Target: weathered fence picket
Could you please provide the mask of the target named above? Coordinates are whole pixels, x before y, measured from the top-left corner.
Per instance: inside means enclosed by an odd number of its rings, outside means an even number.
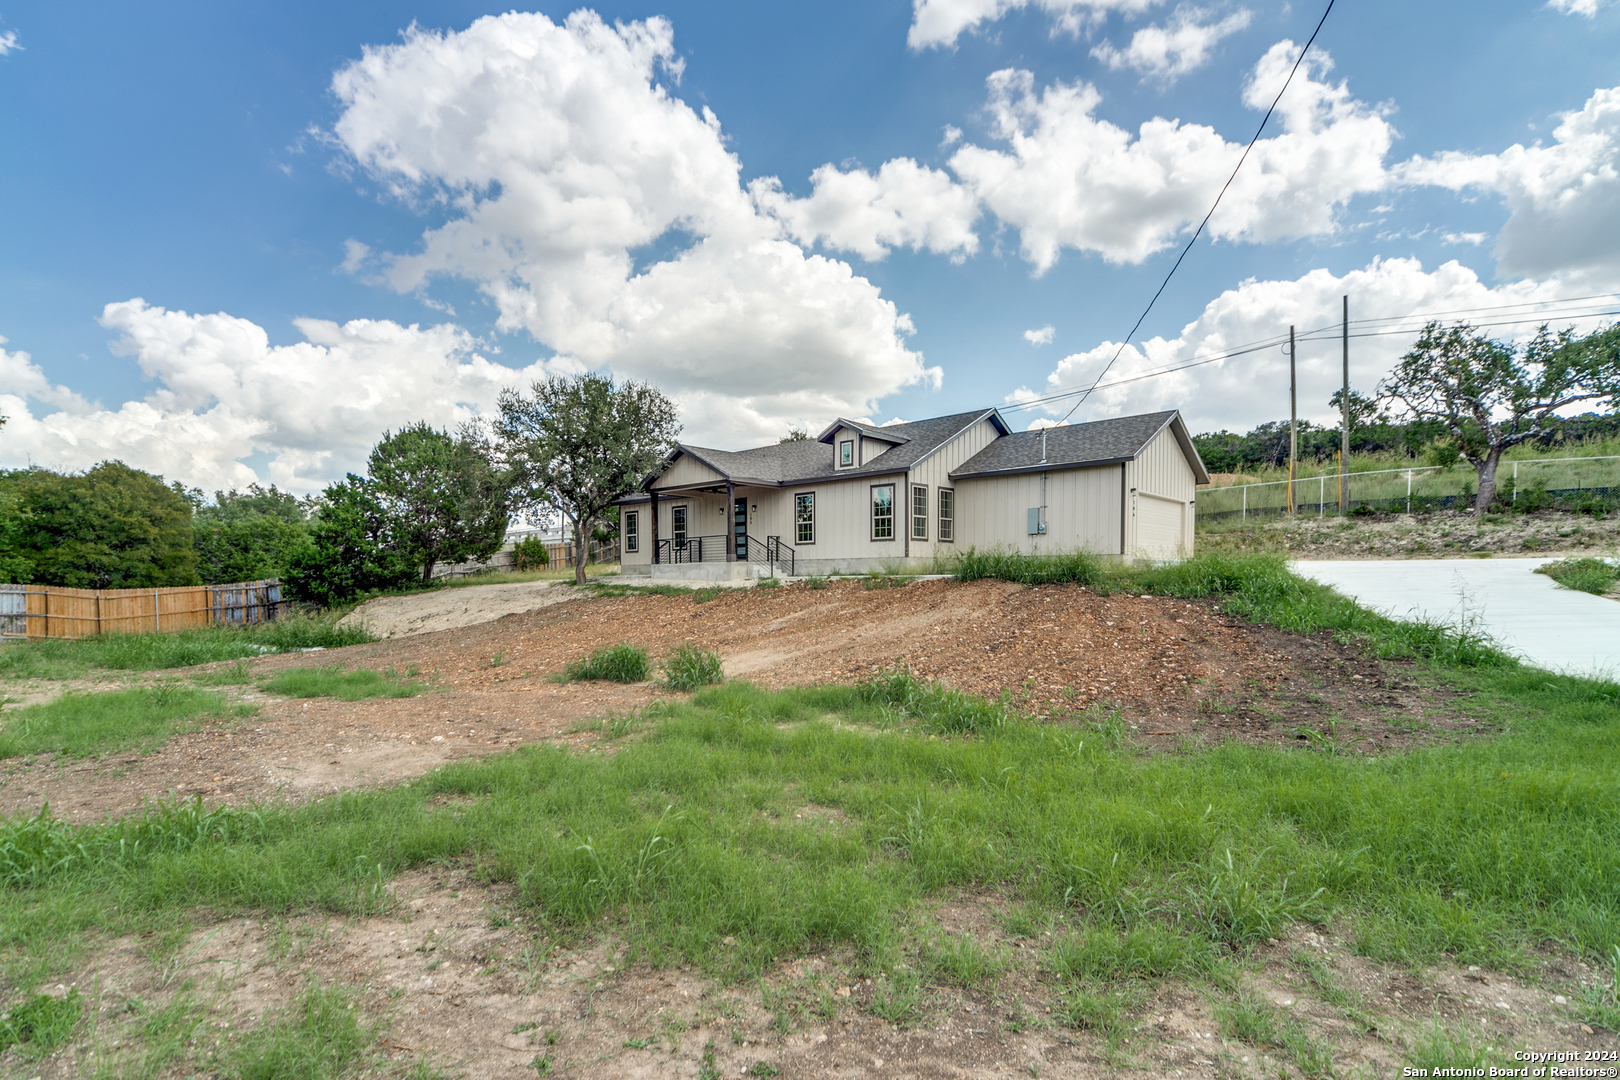
[[[77,638],[101,633],[170,632],[218,624],[239,624],[273,620],[291,609],[277,579],[254,582],[159,588],[96,590],[34,585],[0,585],[0,637]]]

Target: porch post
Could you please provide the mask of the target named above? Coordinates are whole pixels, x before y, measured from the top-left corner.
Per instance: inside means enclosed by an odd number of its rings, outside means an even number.
[[[726,486],[727,498],[725,511],[728,524],[727,529],[727,544],[726,549],[728,562],[735,561],[736,555],[735,534],[735,486],[733,481],[728,479]]]
[[[650,529],[652,549],[651,554],[651,562],[655,564],[659,563],[658,495],[657,489],[649,489],[650,501],[650,514],[651,524]]]

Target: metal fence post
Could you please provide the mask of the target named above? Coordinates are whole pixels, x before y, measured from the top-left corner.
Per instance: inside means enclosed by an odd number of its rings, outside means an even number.
[[[1325,516],[1325,473],[1319,479],[1319,520]]]
[[[1406,513],[1411,514],[1411,502],[1412,472],[1408,471],[1406,475]]]
[[[1518,463],[1516,460],[1513,464],[1513,474],[1514,488],[1510,502],[1516,502],[1518,493]]]

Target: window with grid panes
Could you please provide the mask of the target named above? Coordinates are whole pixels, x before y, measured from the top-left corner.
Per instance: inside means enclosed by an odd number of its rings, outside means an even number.
[[[873,540],[893,540],[895,536],[895,485],[872,486],[871,536]]]
[[[938,509],[939,517],[938,540],[942,542],[954,542],[954,489],[942,488],[938,490]]]
[[[924,485],[912,485],[911,538],[917,540],[926,540],[928,536],[928,488]]]

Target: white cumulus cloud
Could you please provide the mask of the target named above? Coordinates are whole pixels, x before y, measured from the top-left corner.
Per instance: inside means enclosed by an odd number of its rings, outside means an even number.
[[[903,246],[961,257],[977,252],[978,238],[972,227],[980,212],[976,199],[945,172],[924,167],[907,157],[885,162],[874,174],[861,168],[845,172],[827,163],[812,173],[813,194],[801,199],[786,195],[775,177],[754,181],[749,187],[759,207],[779,220],[790,235],[803,244],[821,242],[828,248],[854,252],[871,261],[883,260],[891,247]]]
[[[1096,253],[1113,262],[1135,263],[1166,247],[1202,218],[1239,159],[1245,142],[1229,142],[1211,127],[1161,118],[1149,120],[1133,133],[1095,115],[1102,96],[1091,84],[1055,82],[1037,93],[1031,73],[1010,68],[989,76],[989,113],[1006,150],[963,145],[949,161],[956,174],[1003,223],[1019,229],[1021,253],[1040,273],[1052,267],[1065,247]],[[1332,234],[1340,208],[1354,195],[1383,189],[1390,181],[1383,163],[1396,132],[1380,112],[1353,98],[1345,84],[1325,81],[1331,58],[1314,50],[1278,105],[1282,132],[1258,142],[1208,227],[1213,238],[1259,242]],[[1243,102],[1260,111],[1269,106],[1293,64],[1299,47],[1287,39],[1271,47],[1254,68],[1243,89]]]
[[[0,35],[0,58],[14,51],[21,51],[22,47],[18,41],[18,34],[14,31],[8,31]]]
[[[690,436],[747,442],[833,415],[872,411],[878,398],[904,387],[940,379],[905,342],[912,323],[870,283],[841,262],[806,253],[792,238],[795,226],[763,213],[740,181],[740,163],[726,148],[718,117],[678,100],[664,84],[680,74],[670,23],[660,18],[609,26],[591,11],[578,11],[560,25],[537,13],[483,17],[461,32],[408,31],[399,44],[371,47],[333,78],[342,113],[331,134],[359,166],[407,201],[442,206],[451,220],[425,232],[418,252],[376,256],[393,288],[419,291],[439,274],[471,280],[497,307],[501,329],[520,330],[579,363],[654,383],[679,400]],[[878,243],[907,243],[936,250],[969,250],[971,232],[929,218],[920,225],[882,198],[889,187],[920,199],[941,186],[928,171],[907,163],[865,179],[825,177],[826,200],[802,215],[808,220],[829,204],[867,199],[866,219],[836,234],[853,249],[874,252]],[[655,243],[664,255],[641,265]],[[755,191],[768,204],[773,198],[767,185]]]
[[[244,486],[258,477],[241,459],[257,454],[269,455],[269,480],[296,491],[310,491],[363,466],[371,446],[387,431],[422,419],[446,428],[492,409],[499,390],[572,367],[539,361],[519,370],[493,363],[478,354],[472,337],[454,324],[424,328],[366,319],[340,323],[304,318],[294,323],[306,340],[292,345],[271,345],[265,329],[248,320],[222,313],[198,314],[167,310],[135,299],[107,305],[100,322],[118,334],[114,351],[130,356],[157,387],[143,399],[111,408],[87,402],[65,387],[51,385],[27,353],[0,351],[0,413],[11,417],[0,435],[0,457],[13,466],[31,462],[54,468],[77,469],[111,458],[205,489]]]
[[[1217,21],[1209,10],[1191,6],[1179,7],[1166,25],[1144,27],[1136,31],[1128,45],[1122,49],[1105,42],[1092,49],[1092,55],[1114,70],[1130,68],[1149,78],[1164,82],[1169,82],[1202,66],[1208,61],[1212,50],[1222,39],[1247,27],[1252,20],[1252,11],[1241,9]]]
[[[1050,324],[1038,329],[1031,329],[1023,332],[1023,336],[1030,344],[1038,347],[1051,344],[1055,337],[1055,328]]]
[[[1155,5],[1160,0],[913,0],[913,22],[908,32],[908,44],[913,50],[953,46],[962,33],[975,29],[982,23],[995,22],[1010,12],[1033,6],[1047,14],[1052,21],[1052,32],[1076,35],[1103,19],[1111,12],[1120,12],[1130,15],[1141,13]]]
[[[1552,145],[1514,145],[1496,154],[1443,153],[1430,158],[1417,157],[1397,167],[1396,173],[1404,183],[1489,191],[1501,196],[1510,213],[1495,245],[1499,272],[1511,275],[1561,274],[1604,288],[1620,282],[1620,203],[1620,87],[1596,90],[1580,110],[1566,113],[1555,130]]]
[[[1127,347],[1102,381],[1111,385],[1095,392],[1074,414],[1074,422],[1160,409],[1181,409],[1194,430],[1243,429],[1289,416],[1287,355],[1276,346],[1133,383],[1125,380],[1222,353],[1249,343],[1285,335],[1293,323],[1303,339],[1299,347],[1300,417],[1317,422],[1332,423],[1336,415],[1327,403],[1341,382],[1341,344],[1338,329],[1343,295],[1349,295],[1351,319],[1392,319],[1432,313],[1484,322],[1489,316],[1469,309],[1550,301],[1569,293],[1568,285],[1555,279],[1488,286],[1471,270],[1452,260],[1428,272],[1417,259],[1377,260],[1339,277],[1321,268],[1293,280],[1249,280],[1215,298],[1174,338],[1155,337]],[[1007,398],[1010,405],[1091,385],[1118,350],[1118,343],[1105,341],[1091,349],[1062,358],[1039,389],[1022,388]],[[1351,338],[1351,387],[1369,394],[1416,337],[1412,334]],[[1063,416],[1075,402],[1072,397],[1013,415]],[[1534,331],[1534,320],[1489,330],[1494,335],[1514,337]],[[1315,339],[1305,339],[1308,331],[1323,330]],[[1537,320],[1533,309],[1522,318]]]
[[[1547,0],[1547,6],[1565,14],[1580,14],[1590,18],[1595,16],[1599,9],[1607,5],[1612,0]]]

